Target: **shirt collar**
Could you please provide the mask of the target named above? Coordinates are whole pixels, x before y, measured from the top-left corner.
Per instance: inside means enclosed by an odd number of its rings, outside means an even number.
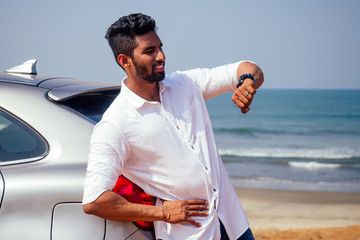
[[[142,107],[145,103],[148,103],[152,104],[155,102],[148,101],[142,98],[136,94],[127,87],[125,83],[127,82],[127,77],[125,77],[122,81],[121,90],[122,94],[125,94],[130,103],[135,107],[133,108],[138,108]],[[159,91],[160,95],[163,93],[166,88],[166,87],[162,80],[160,83],[159,81]],[[160,99],[162,99],[161,96]]]

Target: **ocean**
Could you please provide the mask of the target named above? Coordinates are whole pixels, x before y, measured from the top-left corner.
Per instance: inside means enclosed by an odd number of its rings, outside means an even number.
[[[281,90],[259,89],[250,108],[250,112],[244,115],[231,101],[231,92],[207,101],[208,110],[211,118],[217,146],[228,173],[234,185],[238,187],[245,187],[275,189],[306,190],[356,192],[360,192],[360,90]]]

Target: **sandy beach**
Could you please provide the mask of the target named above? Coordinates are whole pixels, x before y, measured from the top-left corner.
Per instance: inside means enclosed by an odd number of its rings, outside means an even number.
[[[302,240],[309,239],[329,239],[360,240],[360,193],[301,191],[235,188],[246,212],[252,229],[256,239],[267,239],[271,240],[280,239]]]

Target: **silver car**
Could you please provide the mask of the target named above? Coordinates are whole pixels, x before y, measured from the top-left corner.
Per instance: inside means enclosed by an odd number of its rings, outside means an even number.
[[[140,230],[134,223],[123,223],[106,220],[84,213],[81,205],[88,156],[89,142],[93,127],[101,118],[103,113],[120,91],[120,85],[99,83],[67,78],[61,78],[37,75],[36,68],[36,60],[30,60],[21,65],[0,73],[0,240],[29,239],[75,240],[84,239],[88,240],[97,239],[153,239],[153,232]]]

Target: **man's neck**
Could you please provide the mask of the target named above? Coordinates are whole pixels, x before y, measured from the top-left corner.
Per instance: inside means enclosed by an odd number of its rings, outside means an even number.
[[[157,82],[149,82],[145,80],[139,79],[132,79],[128,78],[125,82],[126,86],[133,92],[140,97],[148,101],[155,101],[160,102],[159,89],[159,83]]]

